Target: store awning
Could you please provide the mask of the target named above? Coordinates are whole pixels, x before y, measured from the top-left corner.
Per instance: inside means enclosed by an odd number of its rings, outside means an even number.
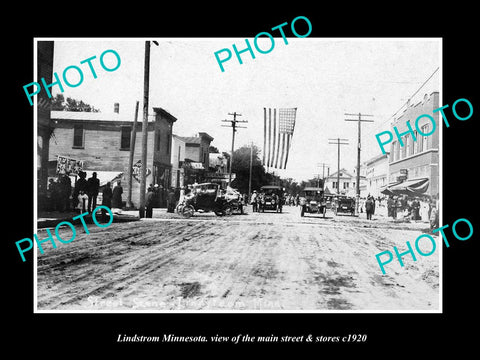
[[[429,186],[429,178],[420,178],[418,179],[414,179],[408,180],[387,188],[390,191],[395,195],[399,195],[401,194],[413,196],[419,196],[424,194],[427,190]]]

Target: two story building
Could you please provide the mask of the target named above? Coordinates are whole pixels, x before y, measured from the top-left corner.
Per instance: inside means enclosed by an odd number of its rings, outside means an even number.
[[[441,124],[439,124],[439,112],[432,112],[439,107],[439,92],[433,92],[430,94],[425,94],[424,99],[415,104],[410,104],[399,117],[395,119],[392,125],[396,127],[400,133],[406,133],[402,139],[403,147],[397,138],[392,141],[389,162],[389,180],[390,188],[406,194],[417,195],[438,195],[439,191],[439,133]],[[436,130],[430,136],[423,136],[415,129],[415,122],[418,117],[424,114],[429,114],[434,120]],[[431,132],[434,126],[429,118],[422,116],[417,125],[422,133],[427,134]],[[414,134],[407,133],[407,123],[408,120],[414,130]],[[415,137],[416,141],[412,138]]]
[[[126,200],[129,191],[128,182],[129,171],[133,171],[133,175],[131,191],[131,199],[134,207],[138,207],[140,195],[140,179],[129,166],[131,135],[133,128],[133,115],[120,114],[118,104],[113,113],[52,111],[51,118],[55,123],[54,136],[50,138],[49,165],[49,176],[55,176],[57,161],[58,157],[71,158],[83,163],[83,169],[89,173],[95,171],[101,174],[100,180],[102,185],[108,181],[120,178],[124,192],[123,199]],[[154,115],[149,118],[147,128],[148,133],[147,152],[147,173],[146,184],[157,184],[166,191],[171,183],[171,160],[172,128],[176,118],[163,109],[157,107],[153,109]],[[138,121],[136,129],[133,157],[134,170],[141,166],[142,132],[142,122]],[[167,197],[161,195],[161,200]],[[159,206],[166,206],[163,202]]]

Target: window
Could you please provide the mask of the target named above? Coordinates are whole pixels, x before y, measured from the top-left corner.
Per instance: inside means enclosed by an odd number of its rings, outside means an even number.
[[[179,146],[178,149],[178,167],[180,167],[181,155],[181,146]]]
[[[332,187],[333,189],[337,188],[337,182],[332,182]]]
[[[428,136],[422,136],[422,144],[421,151],[426,151],[428,148]],[[426,124],[421,127],[421,132],[425,134],[427,134],[430,132],[429,129],[429,124]]]
[[[403,147],[401,149],[401,157],[404,158],[407,156],[407,150],[408,136],[404,136],[406,137],[403,137],[402,141],[403,143]]]
[[[412,154],[415,154],[419,152],[418,148],[419,142],[418,134],[417,130],[414,130],[414,133],[416,141],[413,143],[412,150]]]
[[[73,143],[73,147],[76,148],[83,148],[84,146],[84,130],[83,125],[79,124],[75,125],[74,126]]]
[[[122,126],[121,129],[121,141],[120,148],[123,150],[128,150],[130,149],[131,133],[132,128],[129,126]]]
[[[343,189],[348,189],[349,187],[349,182],[344,182],[343,185]]]
[[[161,137],[160,135],[160,131],[157,131],[157,151],[160,151],[160,144],[161,140],[160,142]]]

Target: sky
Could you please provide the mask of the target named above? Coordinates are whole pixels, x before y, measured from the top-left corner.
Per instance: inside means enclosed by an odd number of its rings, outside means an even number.
[[[297,108],[296,123],[286,170],[274,170],[280,176],[303,180],[322,174],[321,162],[328,165],[330,173],[337,171],[337,146],[328,143],[331,138],[347,138],[350,145],[341,146],[340,167],[353,171],[357,161],[357,123],[344,121],[346,113],[372,114],[373,123],[362,123],[362,162],[382,153],[374,135],[388,128],[393,116],[422,85],[412,103],[420,101],[425,94],[441,90],[441,40],[437,38],[371,38],[359,39],[337,38],[287,38],[288,45],[281,38],[275,38],[275,44],[271,53],[261,54],[253,48],[255,59],[247,52],[242,54],[243,65],[239,63],[234,54],[231,59],[223,64],[225,71],[221,71],[213,53],[227,47],[233,54],[232,43],[239,49],[245,48],[245,38],[188,38],[66,39],[54,40],[54,70],[60,77],[67,66],[76,65],[83,70],[84,80],[78,87],[72,88],[64,85],[64,96],[81,100],[105,112],[113,112],[113,103],[120,102],[120,114],[130,114],[133,120],[136,100],[140,102],[139,121],[142,117],[145,40],[156,40],[159,46],[151,43],[150,70],[149,113],[153,114],[152,107],[161,107],[177,118],[173,128],[174,135],[191,136],[199,132],[206,132],[214,138],[212,144],[222,151],[230,152],[232,132],[222,120],[234,118],[228,113],[241,113],[238,119],[249,121],[236,133],[235,148],[253,143],[263,149],[263,108]],[[121,58],[121,66],[110,73],[102,69],[99,62],[100,54],[109,49],[115,50]],[[94,79],[87,65],[79,62],[95,55],[93,64],[98,77]],[[271,46],[269,38],[260,38],[259,47],[266,50]],[[112,54],[105,54],[106,66],[115,66],[116,60]],[[75,84],[75,71],[69,71],[69,80]],[[53,95],[60,92],[57,85],[51,89]],[[428,83],[423,83],[440,67]]]

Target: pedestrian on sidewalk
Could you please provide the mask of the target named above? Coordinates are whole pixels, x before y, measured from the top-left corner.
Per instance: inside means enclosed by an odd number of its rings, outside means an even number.
[[[102,192],[102,205],[108,207],[110,210],[112,206],[112,202],[113,192],[111,188],[111,183],[107,182]],[[102,221],[106,223],[106,210],[102,208]]]
[[[123,188],[121,185],[121,181],[118,181],[112,192],[112,213],[114,208],[116,212],[121,212],[122,204],[122,200]]]
[[[374,205],[372,197],[369,194],[365,203],[365,208],[367,219],[367,220],[371,220],[372,218],[373,211],[374,207]]]
[[[88,195],[82,190],[81,189],[77,197],[77,203],[76,208],[79,212],[80,214],[84,213],[87,209]]]
[[[74,208],[78,209],[78,197],[81,190],[84,194],[87,190],[87,186],[86,173],[83,171],[79,171],[78,176],[80,177],[76,180],[73,192]]]
[[[154,188],[150,187],[149,187],[146,195],[145,204],[146,209],[145,213],[145,217],[148,218],[152,218],[153,212],[153,206],[154,202],[155,194]]]
[[[96,208],[97,204],[97,198],[99,190],[100,183],[96,172],[93,172],[91,177],[87,180],[87,184],[88,206],[88,212],[90,213]]]

